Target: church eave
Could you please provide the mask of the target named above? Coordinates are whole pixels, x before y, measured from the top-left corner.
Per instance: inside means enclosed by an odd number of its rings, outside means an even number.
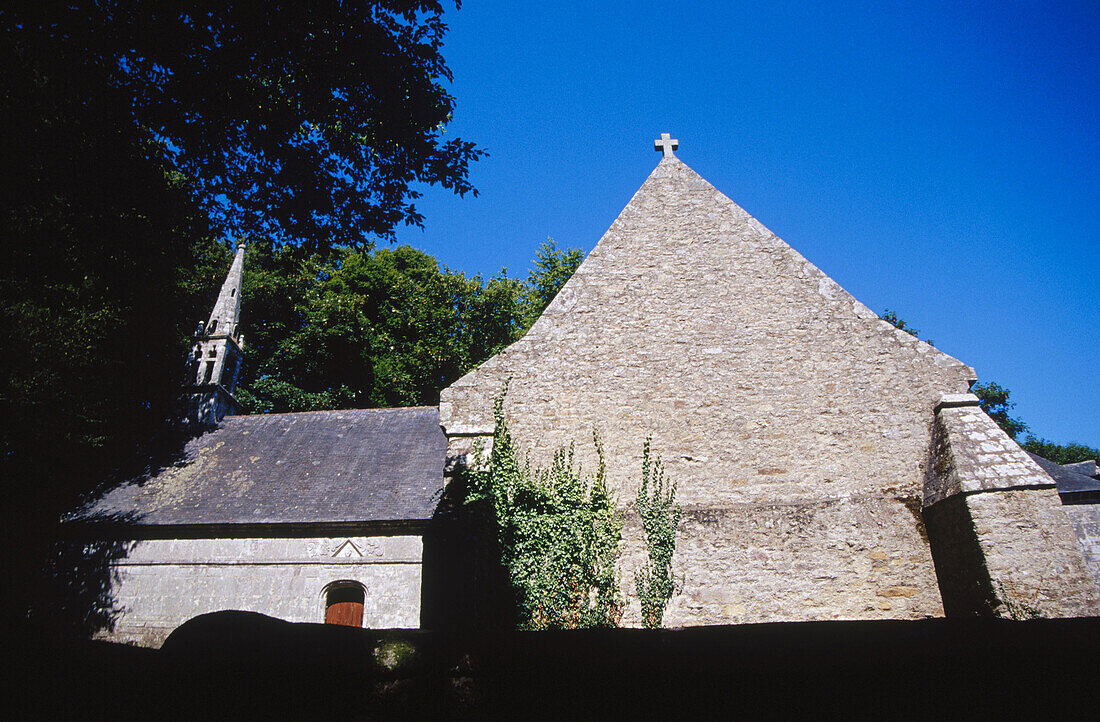
[[[388,536],[422,534],[429,528],[430,519],[400,520],[350,521],[327,521],[302,523],[258,522],[197,524],[147,524],[110,521],[73,521],[63,525],[64,536],[71,540],[95,540],[118,541],[164,539],[243,538],[303,538],[349,536]]]

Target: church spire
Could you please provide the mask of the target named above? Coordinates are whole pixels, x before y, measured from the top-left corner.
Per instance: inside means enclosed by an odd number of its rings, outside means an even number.
[[[243,278],[243,269],[246,244],[242,242],[238,247],[228,275],[222,287],[218,298],[205,328],[205,333],[211,336],[218,335],[227,335],[236,339],[239,338],[238,320],[240,315],[241,303],[240,291]]]
[[[214,425],[224,416],[239,413],[242,409],[233,395],[240,374],[244,341],[239,326],[241,307],[241,292],[246,244],[242,242],[238,247],[228,274],[207,322],[198,326],[195,341],[188,361],[185,417],[187,421],[206,427]]]

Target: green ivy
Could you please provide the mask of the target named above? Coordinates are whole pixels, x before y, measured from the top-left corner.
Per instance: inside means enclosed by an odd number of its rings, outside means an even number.
[[[675,547],[675,532],[681,516],[681,508],[674,504],[676,486],[666,475],[660,457],[651,456],[651,438],[647,438],[643,447],[642,480],[637,499],[637,508],[642,520],[649,557],[642,572],[635,580],[636,590],[641,602],[643,625],[647,628],[661,628],[665,610],[673,591],[671,563]]]
[[[573,448],[558,450],[548,469],[532,469],[529,463],[519,461],[519,454],[503,415],[504,390],[495,402],[495,428],[491,452],[487,460],[479,447],[472,470],[467,472],[466,505],[489,502],[495,522],[503,566],[508,574],[517,605],[520,628],[533,630],[592,627],[616,627],[621,619],[622,602],[615,570],[621,539],[621,521],[606,482],[606,467],[603,447],[597,432],[593,437],[599,461],[595,475],[583,478],[575,465]]]

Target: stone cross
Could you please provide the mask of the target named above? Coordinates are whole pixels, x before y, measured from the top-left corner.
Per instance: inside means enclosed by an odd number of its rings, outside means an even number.
[[[663,152],[663,157],[666,158],[675,157],[672,151],[677,150],[678,148],[678,139],[671,139],[669,133],[662,133],[660,139],[654,141],[655,150]]]

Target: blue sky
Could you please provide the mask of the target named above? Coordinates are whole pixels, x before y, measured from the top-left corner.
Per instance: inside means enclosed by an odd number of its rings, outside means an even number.
[[[1010,388],[1018,415],[1042,438],[1100,446],[1100,125],[1100,4],[1032,2],[947,3],[521,2],[467,0],[459,11],[449,10],[445,56],[454,74],[455,118],[446,133],[472,140],[491,153],[470,171],[480,197],[458,198],[441,189],[427,189],[417,207],[425,214],[425,229],[400,230],[398,238],[467,273],[524,275],[545,238],[589,252],[659,160],[651,141],[664,131],[680,139],[679,157],[876,312],[890,308],[946,352],[975,367],[980,378]]]

